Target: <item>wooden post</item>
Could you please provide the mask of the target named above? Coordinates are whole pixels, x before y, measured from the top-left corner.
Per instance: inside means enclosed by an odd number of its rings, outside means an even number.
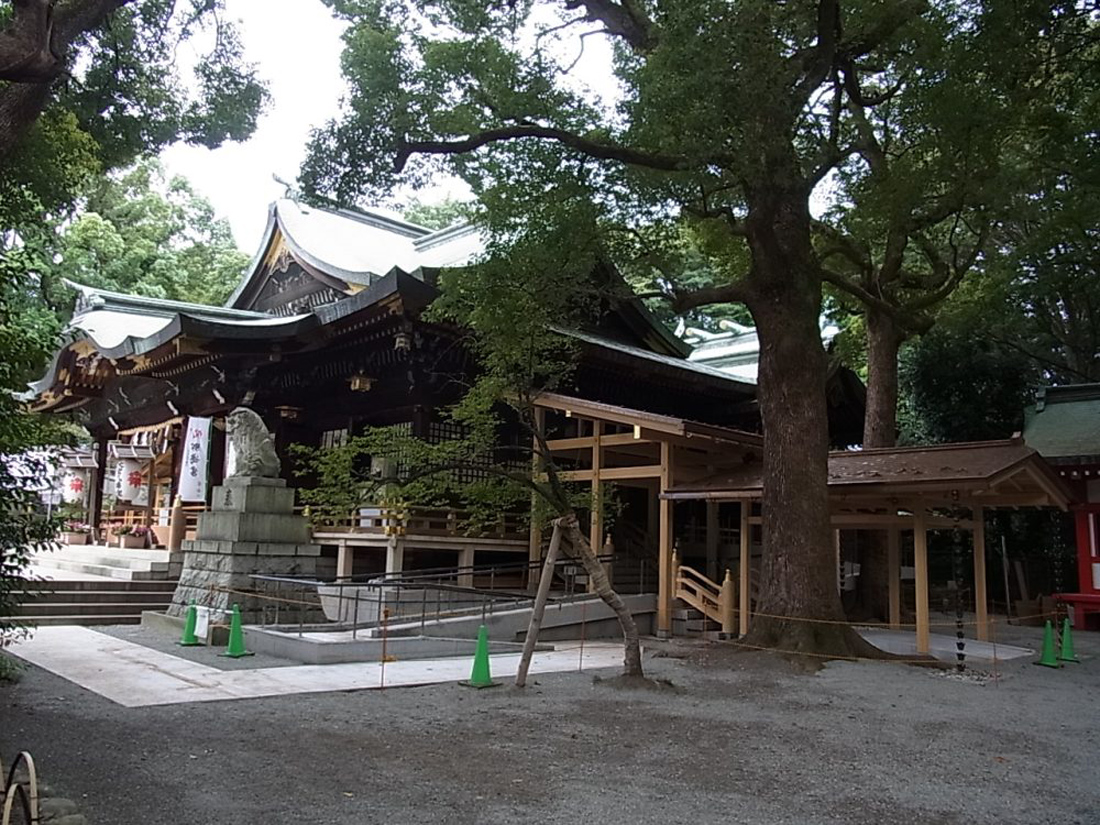
[[[718,581],[719,574],[719,502],[711,500],[706,500],[706,524],[705,528],[706,558],[706,575],[713,580]]]
[[[989,636],[986,567],[986,557],[984,522],[984,509],[980,506],[972,508],[973,533],[974,592],[976,619],[977,624],[976,631],[977,639],[981,641],[988,641]]]
[[[387,541],[387,549],[385,575],[389,575],[403,572],[403,540],[396,535],[391,535]]]
[[[599,556],[603,542],[603,519],[601,493],[602,447],[601,443],[603,426],[601,421],[592,421],[593,443],[591,457],[592,470],[591,491],[591,502],[589,532],[589,542],[593,552]],[[605,572],[610,581],[611,572],[609,561],[602,564]],[[588,576],[587,590],[593,593],[595,585],[592,578]]]
[[[889,606],[889,622],[892,629],[899,629],[901,613],[900,596],[900,529],[896,527],[890,527],[887,531],[888,602]]]
[[[102,521],[102,513],[106,479],[107,461],[107,438],[97,439],[96,448],[96,467],[93,474],[94,482],[94,488],[91,498],[91,510],[88,521],[92,529],[93,541],[98,541],[101,537],[104,544],[107,544],[107,536],[100,536]]]
[[[472,544],[462,549],[459,554],[458,565],[461,568],[472,568],[475,563],[475,555],[476,549]],[[459,574],[458,579],[458,586],[469,588],[474,588],[474,575],[471,569]]]
[[[537,641],[553,575],[553,568],[558,555],[561,539],[561,528],[555,523],[534,604],[515,681],[516,687],[524,687],[530,664]]]
[[[354,548],[348,546],[347,541],[342,541],[338,544],[336,574],[338,578],[349,578],[353,575],[354,565]]]
[[[171,554],[180,552],[186,533],[186,516],[181,498],[178,494],[174,500],[169,520],[169,528],[168,549]]]
[[[735,585],[733,581],[731,572],[727,567],[721,587],[719,598],[719,608],[721,619],[721,633],[727,638],[734,635],[735,620],[734,616],[737,602]]]
[[[749,618],[751,606],[750,586],[751,564],[750,556],[751,538],[751,526],[750,522],[751,500],[741,500],[740,507],[740,547],[739,570],[739,633],[743,636],[749,632]]]
[[[528,571],[528,590],[532,591],[539,586],[539,572],[536,566],[542,556],[542,528],[537,522],[536,515],[539,497],[537,493],[531,492],[531,515],[529,533],[529,562],[531,566]],[[532,466],[533,472],[536,477],[542,468],[542,462],[539,453],[539,444],[537,436],[532,435]],[[534,427],[545,436],[545,411],[538,407],[534,412]]]
[[[917,652],[923,654],[929,653],[930,647],[928,576],[927,541],[926,513],[922,505],[914,509],[914,542],[916,597],[916,642]]]
[[[838,527],[833,530],[833,538],[835,557],[836,580],[837,592],[842,593],[844,581],[843,573],[841,547],[841,532]]]
[[[673,572],[672,567],[673,545],[673,502],[663,498],[659,498],[659,566],[657,635],[662,638],[669,638],[671,634]],[[672,446],[667,442],[661,442],[661,478],[660,494],[666,491],[672,486]]]

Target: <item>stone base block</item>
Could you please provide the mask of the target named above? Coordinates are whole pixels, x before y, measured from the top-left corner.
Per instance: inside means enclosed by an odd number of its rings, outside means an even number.
[[[216,512],[241,512],[275,514],[292,514],[295,495],[294,489],[274,486],[256,486],[252,484],[235,484],[232,478],[223,485],[214,488],[212,495],[212,510]],[[255,479],[240,479],[244,481],[255,481]]]
[[[220,540],[236,542],[254,542],[308,544],[311,536],[310,526],[305,518],[291,514],[239,512],[222,510],[204,513],[200,515],[196,532],[196,540]]]

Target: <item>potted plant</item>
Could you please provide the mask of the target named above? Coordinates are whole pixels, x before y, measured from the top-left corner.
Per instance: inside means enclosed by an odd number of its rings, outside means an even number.
[[[73,519],[65,521],[62,536],[65,543],[71,545],[83,545],[88,543],[89,537],[91,532],[91,528],[89,524]]]
[[[119,526],[114,529],[114,534],[118,537],[119,547],[130,549],[141,549],[145,547],[150,531],[148,527],[125,524]]]

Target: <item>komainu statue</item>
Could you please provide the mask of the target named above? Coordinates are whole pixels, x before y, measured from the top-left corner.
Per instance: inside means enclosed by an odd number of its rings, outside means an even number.
[[[233,476],[276,478],[280,477],[280,461],[275,450],[273,438],[259,415],[250,409],[238,407],[227,416],[227,433],[234,450],[236,461]]]

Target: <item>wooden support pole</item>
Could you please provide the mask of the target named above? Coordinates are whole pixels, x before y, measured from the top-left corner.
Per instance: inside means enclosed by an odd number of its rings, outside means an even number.
[[[843,572],[841,548],[841,532],[838,528],[833,530],[833,538],[835,558],[836,584],[838,594],[843,591],[844,579]]]
[[[738,602],[739,616],[739,633],[743,636],[749,632],[749,618],[751,605],[750,598],[750,581],[751,569],[750,565],[751,529],[750,519],[751,501],[743,500],[740,504],[740,532],[739,583],[739,598]]]
[[[984,510],[981,506],[973,507],[972,518],[974,526],[973,531],[974,594],[977,627],[976,632],[978,640],[987,642],[989,637],[985,534],[984,523]]]
[[[539,585],[539,573],[536,565],[541,560],[542,546],[542,529],[536,517],[539,497],[537,493],[531,492],[531,513],[529,533],[529,562],[531,566],[528,572],[528,590],[532,591]],[[536,479],[542,469],[538,438],[532,435],[532,468]],[[545,435],[545,411],[540,408],[534,411],[534,425],[538,431]]]
[[[602,446],[603,425],[601,421],[593,421],[591,459],[592,470],[591,489],[591,503],[589,533],[589,542],[594,554],[600,555],[603,545],[603,515],[601,497]],[[603,564],[605,573],[610,581],[611,573],[611,566],[608,561]],[[587,589],[591,592],[595,586],[592,578],[588,577]]]
[[[721,618],[721,631],[724,637],[729,638],[734,634],[735,621],[734,616],[736,611],[737,601],[736,587],[733,581],[731,571],[727,568],[721,586],[719,598],[719,611]]]
[[[900,583],[900,528],[892,527],[887,530],[888,599],[889,611],[889,622],[892,629],[899,629],[901,620]]]
[[[711,500],[707,500],[705,505],[706,511],[705,541],[706,545],[706,575],[714,581],[719,580],[719,502]]]
[[[673,502],[663,498],[659,498],[659,562],[657,635],[662,638],[669,638],[671,633],[673,573],[672,569],[673,547]],[[663,493],[671,487],[672,479],[672,446],[666,442],[661,443],[661,461],[662,473],[659,493]]]
[[[180,553],[186,533],[186,514],[184,510],[181,497],[177,495],[173,503],[169,519],[169,533],[167,547],[170,553]]]
[[[561,540],[561,528],[555,523],[532,611],[515,682],[516,687],[524,687],[533,654],[537,641],[553,576],[553,570],[559,551]]]
[[[354,567],[354,548],[349,546],[346,541],[341,541],[338,546],[337,555],[336,574],[338,578],[349,578],[353,575]]]
[[[458,567],[466,569],[459,574],[457,582],[459,587],[474,588],[474,574],[472,569],[475,564],[476,547],[470,544],[459,551],[458,560]]]
[[[108,443],[106,437],[96,441],[96,466],[93,473],[94,487],[91,497],[91,510],[88,521],[92,529],[93,542],[102,540],[105,545],[107,541],[107,536],[101,532],[102,522],[102,512],[105,490],[108,452]]]
[[[388,536],[387,542],[386,563],[385,574],[389,575],[403,572],[403,539],[395,535]]]
[[[918,653],[927,654],[930,650],[929,607],[929,593],[926,514],[922,506],[914,510],[914,535],[916,622],[916,645]]]

